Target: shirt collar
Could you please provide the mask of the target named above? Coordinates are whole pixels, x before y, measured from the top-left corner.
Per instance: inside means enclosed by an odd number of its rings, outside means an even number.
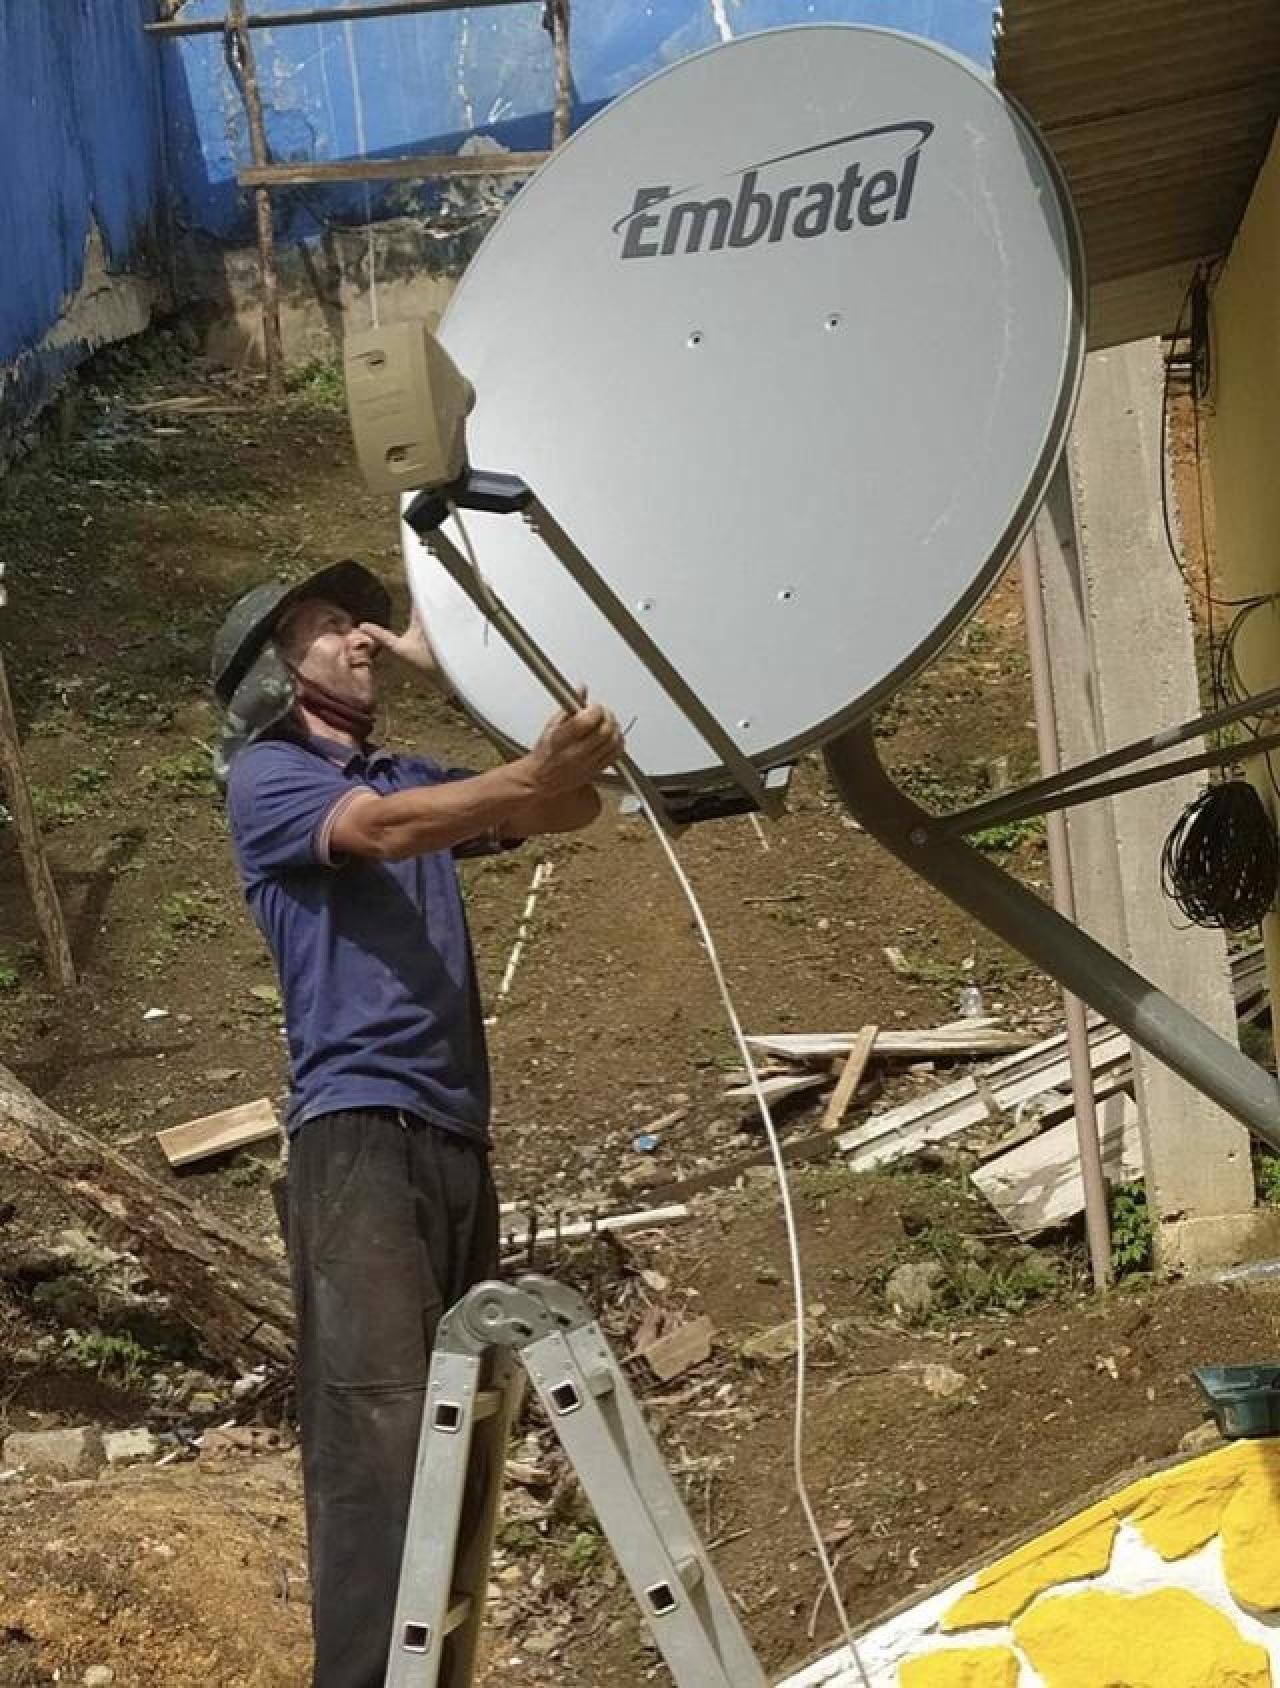
[[[320,734],[311,733],[305,736],[305,743],[315,752],[342,769],[345,774],[361,768],[371,772],[380,767],[389,766],[393,759],[393,753],[381,747],[370,745],[362,749]]]

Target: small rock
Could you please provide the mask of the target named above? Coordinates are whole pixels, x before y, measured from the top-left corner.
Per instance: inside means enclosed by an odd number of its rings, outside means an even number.
[[[1222,1446],[1224,1440],[1215,1419],[1208,1419],[1195,1427],[1183,1436],[1178,1445],[1179,1452],[1190,1454],[1197,1454]]]
[[[760,1266],[755,1273],[755,1278],[758,1283],[768,1285],[776,1285],[781,1283],[782,1279],[780,1271],[776,1268],[771,1266]]]
[[[106,1434],[102,1442],[108,1466],[122,1466],[151,1461],[158,1457],[160,1450],[159,1441],[147,1427],[136,1427]]]
[[[783,1363],[797,1353],[797,1334],[795,1320],[788,1321],[753,1335],[740,1346],[744,1358],[771,1364]],[[826,1309],[819,1303],[811,1311],[805,1323],[806,1343],[812,1346],[820,1330],[819,1321]]]
[[[923,1322],[933,1310],[937,1301],[936,1290],[945,1278],[944,1269],[938,1261],[906,1263],[896,1268],[887,1281],[885,1292],[886,1301],[894,1314],[908,1324]]]
[[[14,1432],[3,1443],[3,1458],[6,1465],[23,1467],[29,1472],[41,1472],[63,1477],[93,1476],[103,1465],[102,1439],[97,1429],[90,1426],[35,1432]]]
[[[949,1399],[963,1393],[967,1386],[967,1378],[960,1372],[947,1364],[929,1362],[919,1368],[918,1379],[925,1391],[936,1398]]]
[[[86,1669],[82,1678],[84,1688],[109,1688],[115,1681],[115,1673],[110,1667],[103,1665],[93,1665]]]
[[[656,1187],[671,1180],[671,1172],[661,1166],[649,1165],[641,1165],[622,1172],[616,1181],[622,1188],[633,1191]]]

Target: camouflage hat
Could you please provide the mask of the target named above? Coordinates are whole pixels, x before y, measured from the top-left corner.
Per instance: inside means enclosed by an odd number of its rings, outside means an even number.
[[[210,675],[213,692],[226,711],[222,737],[213,757],[215,777],[224,784],[234,755],[248,743],[287,717],[294,704],[296,691],[292,676],[272,637],[283,615],[296,604],[310,598],[323,598],[345,608],[355,620],[390,626],[390,597],[380,582],[360,563],[350,560],[331,565],[292,585],[276,579],[255,587],[235,602],[215,636]]]
[[[390,598],[385,588],[370,571],[357,561],[346,560],[320,570],[303,580],[292,584],[276,579],[253,588],[234,603],[214,638],[210,681],[219,702],[226,706],[261,649],[270,639],[284,612],[308,598],[324,598],[347,610],[358,621],[371,621],[383,626],[390,626]]]

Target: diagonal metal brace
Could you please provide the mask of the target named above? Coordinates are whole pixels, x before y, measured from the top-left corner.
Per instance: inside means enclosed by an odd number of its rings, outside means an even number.
[[[579,694],[521,623],[442,531],[436,528],[421,535],[430,552],[493,625],[562,709],[572,713],[582,706]],[[623,755],[617,762],[666,832],[677,836],[680,829],[671,816],[659,789],[630,756]]]
[[[565,570],[718,757],[760,811],[775,819],[783,811],[780,796],[767,787],[763,776],[654,640],[652,639],[563,528],[535,496],[522,512],[526,524],[541,538]]]

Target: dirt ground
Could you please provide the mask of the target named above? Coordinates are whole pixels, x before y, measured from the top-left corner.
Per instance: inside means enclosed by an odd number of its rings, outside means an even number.
[[[285,1088],[278,1006],[269,960],[241,908],[207,756],[216,726],[204,692],[209,640],[229,599],[270,571],[294,575],[346,554],[366,559],[404,599],[393,513],[357,484],[332,375],[315,370],[281,406],[195,362],[176,336],[159,335],[96,363],[58,437],[0,481],[7,589],[3,646],[83,983],[69,1001],[46,991],[11,829],[0,826],[0,1044],[5,1062],[42,1097],[167,1179],[156,1130]],[[1268,1292],[1134,1281],[1101,1302],[1084,1295],[1073,1237],[1028,1257],[954,1171],[857,1178],[834,1161],[796,1175],[811,1296],[823,1306],[811,1395],[810,1476],[854,1617],[867,1620],[1136,1463],[1166,1456],[1199,1417],[1189,1366],[1274,1355],[1276,1302]],[[586,835],[466,867],[476,953],[493,1020],[498,1175],[504,1193],[542,1211],[645,1205],[652,1190],[733,1162],[759,1145],[750,1122],[722,1093],[736,1058],[688,913],[642,823],[610,814]],[[286,1685],[304,1681],[307,1604],[295,1454],[227,1454],[55,1488],[31,1478],[0,1482],[0,1686],[72,1681],[104,1663],[120,1684]],[[791,1368],[745,1360],[741,1343],[789,1316],[782,1231],[771,1187],[754,1176],[697,1202],[690,1223],[555,1262],[597,1297],[621,1353],[659,1304],[668,1318],[706,1312],[716,1328],[712,1360],[668,1387],[636,1374],[698,1521],[770,1671],[799,1664],[835,1638],[788,1480]],[[813,762],[801,768],[788,816],[761,839],[745,819],[695,829],[682,844],[749,1030],[837,1030],[953,1019],[962,985],[977,982],[991,1011],[1035,1032],[1056,1023],[1052,985],[919,884],[852,827]],[[523,1679],[591,1688],[666,1677],[642,1641],[598,1537],[562,1482],[516,1497],[496,1573],[491,1680]],[[962,638],[879,722],[887,761],[926,802],[945,807],[985,788],[1002,756],[1016,780],[1035,766],[1016,583],[1003,586]],[[154,1423],[147,1379],[168,1357],[71,1345],[53,1307],[0,1282],[0,1432],[54,1422]],[[384,738],[480,767],[494,754],[459,712],[389,676]],[[270,1153],[258,1148],[183,1175],[183,1188],[264,1239],[274,1236]],[[881,1293],[893,1265],[929,1257],[945,1263],[949,1297],[921,1329],[895,1323]],[[72,1222],[43,1191],[6,1178],[0,1239],[11,1254]],[[535,865],[552,862],[510,994],[497,1000]],[[1038,833],[1025,828],[990,845],[1034,883],[1048,874]],[[924,1363],[945,1363],[963,1380],[943,1399],[924,1387]],[[897,1075],[877,1102],[925,1088],[937,1074]],[[651,1154],[632,1147],[646,1125],[678,1111]],[[815,1123],[803,1105],[785,1117],[796,1135]]]

